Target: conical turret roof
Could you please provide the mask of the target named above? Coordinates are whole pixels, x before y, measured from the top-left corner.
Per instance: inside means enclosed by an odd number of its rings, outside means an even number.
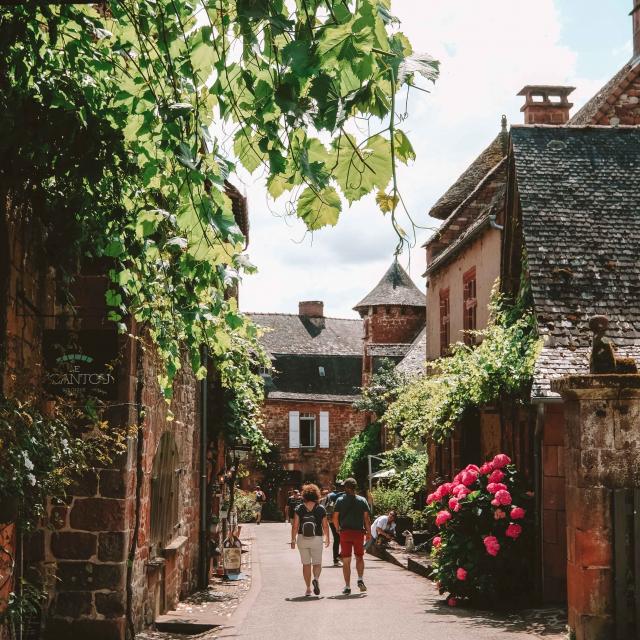
[[[357,310],[378,305],[422,307],[426,307],[426,295],[420,291],[396,259],[374,289],[353,308]]]

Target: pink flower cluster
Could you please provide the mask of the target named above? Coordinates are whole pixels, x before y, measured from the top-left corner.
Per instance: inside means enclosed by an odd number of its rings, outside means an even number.
[[[493,556],[497,556],[500,549],[500,544],[495,536],[486,536],[483,540],[484,545],[486,550],[489,555]]]

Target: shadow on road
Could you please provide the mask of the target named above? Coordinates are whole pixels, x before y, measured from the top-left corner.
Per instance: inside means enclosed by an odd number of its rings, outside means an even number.
[[[328,599],[342,600],[359,599],[366,597],[366,594],[362,593],[357,593],[359,594],[342,595],[328,596],[327,600]]]
[[[450,607],[444,602],[440,601],[435,603],[430,602],[424,612],[431,616],[436,615],[458,619],[470,627],[500,629],[505,632],[524,632],[538,636],[536,637],[564,638],[567,626],[567,619],[566,610],[551,607],[547,608],[521,610],[513,613],[500,613],[463,607]]]
[[[298,596],[296,597],[289,597],[285,598],[285,601],[290,602],[306,602],[320,600],[325,598],[322,596]]]

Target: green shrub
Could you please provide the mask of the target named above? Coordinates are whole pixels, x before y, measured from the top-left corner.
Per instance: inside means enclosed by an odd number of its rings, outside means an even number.
[[[343,480],[349,477],[354,477],[358,482],[361,487],[367,485],[368,465],[368,455],[378,454],[381,450],[380,443],[380,423],[372,423],[351,439],[347,445],[344,457],[338,472],[338,477]]]
[[[235,505],[237,509],[238,519],[238,523],[246,523],[254,520],[254,510],[255,498],[253,492],[248,492],[237,489],[235,493]]]
[[[374,515],[376,516],[387,513],[391,510],[395,510],[400,515],[409,515],[413,508],[413,496],[402,490],[396,489],[391,489],[383,487],[377,487],[372,490],[373,506]]]

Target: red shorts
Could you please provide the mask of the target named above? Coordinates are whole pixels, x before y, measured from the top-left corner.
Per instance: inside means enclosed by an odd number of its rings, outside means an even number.
[[[340,556],[343,558],[351,558],[352,553],[358,557],[364,556],[364,542],[365,532],[357,530],[340,530]]]

